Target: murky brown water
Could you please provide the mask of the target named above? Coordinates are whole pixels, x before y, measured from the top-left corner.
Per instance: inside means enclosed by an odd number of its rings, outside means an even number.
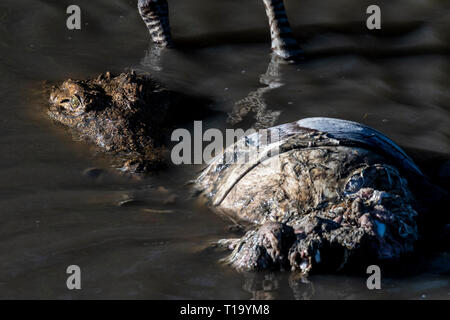
[[[43,111],[45,102],[40,93],[43,80],[60,80],[68,77],[83,78],[108,70],[117,72],[129,68],[153,73],[171,88],[190,93],[209,96],[216,110],[229,112],[236,102],[263,87],[258,78],[266,72],[270,61],[267,25],[261,0],[239,1],[170,0],[173,32],[181,50],[169,52],[158,58],[148,52],[148,35],[132,0],[76,1],[82,8],[82,31],[67,31],[65,8],[74,1],[1,0],[0,8],[0,220],[0,298],[212,298],[237,299],[254,297],[295,298],[429,298],[450,299],[449,255],[443,254],[429,262],[429,266],[418,274],[382,279],[383,290],[375,292],[367,290],[364,278],[335,275],[314,275],[308,285],[293,281],[287,273],[242,275],[216,263],[221,253],[204,249],[209,242],[228,236],[227,223],[196,202],[185,182],[193,178],[201,166],[176,167],[137,182],[108,172],[93,178],[82,173],[89,167],[107,168],[107,163],[84,144],[75,143],[65,131],[48,120]],[[311,116],[328,116],[360,121],[382,131],[403,146],[450,154],[450,64],[450,6],[447,0],[393,1],[377,1],[382,9],[382,32],[370,33],[365,28],[365,9],[371,2],[354,0],[332,1],[287,1],[291,22],[310,59],[301,66],[281,66],[280,76],[283,86],[261,92],[268,109],[282,111],[277,124]],[[82,268],[82,291],[74,292],[66,290],[66,267],[73,263]],[[225,115],[219,115],[205,120],[206,126],[224,127]],[[141,201],[127,207],[119,207],[118,203],[131,197]],[[170,210],[159,213],[147,209]]]

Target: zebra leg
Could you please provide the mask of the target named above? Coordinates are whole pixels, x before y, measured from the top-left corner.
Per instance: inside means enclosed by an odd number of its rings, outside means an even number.
[[[169,18],[168,5],[167,0],[138,0],[138,9],[140,14],[148,29],[152,39],[154,43],[161,47],[170,47],[173,45],[172,40],[170,29]]]
[[[284,5],[283,0],[263,0],[269,22],[271,35],[271,43],[272,51],[279,56],[285,59],[290,59],[298,57],[303,53],[293,35],[292,30],[288,21]]]

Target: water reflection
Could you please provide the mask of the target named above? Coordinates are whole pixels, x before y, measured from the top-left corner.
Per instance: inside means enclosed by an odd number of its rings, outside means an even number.
[[[167,51],[167,49],[156,46],[152,43],[151,42],[144,56],[141,61],[141,64],[144,68],[144,70],[151,70],[156,72],[160,72],[163,70],[162,59],[163,54]]]
[[[282,274],[278,273],[244,273],[244,279],[243,290],[251,294],[251,300],[274,300],[279,298],[278,293],[280,288],[280,284],[283,280]]]
[[[243,289],[247,292],[251,294],[251,299],[256,300],[270,300],[287,298],[282,291],[283,288],[289,288],[288,297],[298,300],[309,300],[315,298],[315,288],[314,283],[297,273],[277,272],[256,272],[254,273],[248,273],[244,274],[244,280]]]
[[[227,118],[226,123],[233,126],[237,126],[244,129],[252,128],[257,130],[274,126],[280,117],[282,110],[276,110],[269,108],[266,98],[267,94],[282,88],[285,85],[283,77],[283,67],[293,66],[297,64],[292,61],[287,61],[272,53],[269,56],[269,62],[265,73],[261,74],[259,78],[260,87],[255,90],[249,92],[247,96],[235,102],[233,107]],[[162,73],[165,69],[164,64],[165,53],[168,52],[168,49],[158,47],[150,43],[148,48],[145,53],[144,57],[141,59],[139,71],[144,72]]]
[[[273,126],[277,121],[281,114],[281,110],[275,110],[269,109],[264,96],[271,91],[281,88],[284,84],[282,80],[281,66],[289,63],[275,55],[273,52],[270,56],[270,60],[266,72],[260,76],[259,81],[263,86],[251,92],[244,98],[236,102],[227,120],[229,124],[234,125],[241,124],[241,127],[246,125],[247,120],[252,122],[250,126],[257,130]]]

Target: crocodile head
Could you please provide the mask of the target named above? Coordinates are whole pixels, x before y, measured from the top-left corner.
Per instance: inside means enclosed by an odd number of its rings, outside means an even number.
[[[69,79],[57,86],[52,87],[49,100],[50,104],[48,111],[49,116],[56,120],[68,125],[76,118],[92,110],[99,110],[104,108],[108,103],[108,99],[101,87],[93,83],[82,81],[73,80]]]

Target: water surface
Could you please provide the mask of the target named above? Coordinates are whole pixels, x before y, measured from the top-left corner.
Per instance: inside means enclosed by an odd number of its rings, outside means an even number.
[[[377,1],[382,8],[382,31],[370,32],[364,27],[368,1],[287,1],[288,12],[296,34],[309,58],[299,66],[282,65],[278,74],[265,82],[260,80],[270,65],[267,23],[261,1],[170,0],[173,32],[180,49],[157,56],[151,49],[147,32],[132,0],[77,1],[82,9],[82,31],[69,31],[66,27],[66,8],[73,1],[3,0],[0,4],[0,218],[0,298],[160,298],[229,299],[258,298],[341,299],[366,298],[449,299],[449,256],[445,253],[435,256],[419,273],[383,279],[383,289],[375,292],[367,290],[363,276],[315,275],[305,284],[286,273],[243,275],[217,263],[222,254],[206,248],[210,242],[230,236],[228,222],[215,215],[194,199],[185,183],[196,176],[201,166],[175,167],[140,180],[123,177],[107,171],[97,178],[83,173],[90,167],[108,169],[108,161],[84,143],[74,142],[64,129],[48,120],[44,111],[46,101],[42,94],[43,82],[92,76],[105,71],[119,72],[129,68],[151,73],[172,89],[209,98],[218,114],[205,120],[205,126],[225,128],[226,113],[231,111],[236,103],[250,95],[257,96],[266,109],[280,112],[276,124],[311,116],[329,116],[362,122],[385,133],[402,146],[446,154],[450,154],[450,67],[449,62],[450,10],[448,1]],[[66,289],[66,266],[77,264],[82,268],[82,291],[73,292]],[[138,200],[133,206],[119,207],[120,202],[130,198]],[[267,90],[267,83],[278,83]]]

